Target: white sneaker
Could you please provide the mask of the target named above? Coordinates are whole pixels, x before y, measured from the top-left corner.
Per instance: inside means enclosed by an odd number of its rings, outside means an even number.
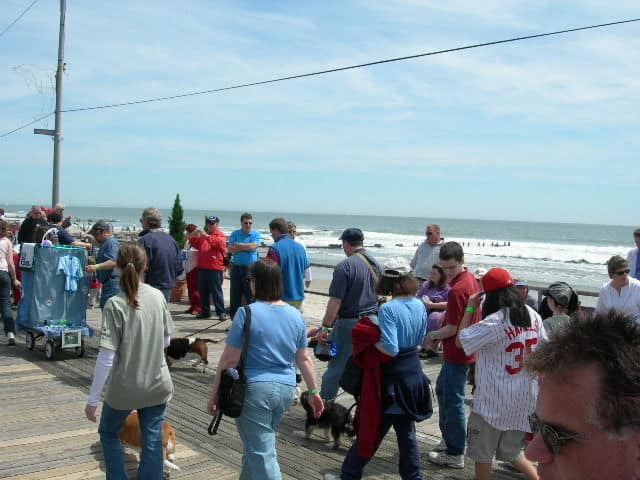
[[[13,332],[9,332],[7,333],[8,345],[13,346],[15,345],[15,335]]]
[[[434,452],[446,452],[447,448],[447,446],[443,438],[431,451]]]
[[[446,452],[430,452],[427,457],[428,461],[435,464],[457,469],[464,469],[464,455],[447,455]]]

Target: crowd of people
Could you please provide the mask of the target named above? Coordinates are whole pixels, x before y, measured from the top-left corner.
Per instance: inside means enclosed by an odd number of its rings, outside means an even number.
[[[130,410],[137,409],[143,434],[139,478],[157,478],[162,466],[160,428],[173,388],[164,353],[175,327],[167,306],[177,279],[186,278],[190,314],[209,319],[213,310],[220,321],[232,319],[206,410],[213,415],[218,407],[220,372],[236,366],[244,353],[247,388],[242,414],[235,422],[244,447],[240,478],[281,479],[275,441],[278,425],[295,398],[297,371],[306,383],[308,400],[315,417],[337,399],[345,374],[360,375],[354,424],[357,436],[341,464],[340,479],[359,479],[392,425],[398,442],[400,478],[423,478],[415,425],[433,414],[431,381],[423,372],[421,360],[442,356],[442,366],[435,382],[441,440],[427,456],[429,462],[446,468],[463,469],[466,456],[474,463],[476,480],[489,480],[494,459],[508,462],[528,479],[640,478],[640,383],[636,372],[640,364],[640,228],[632,232],[636,245],[627,258],[612,256],[606,264],[610,280],[601,287],[594,313],[583,312],[577,292],[566,282],[554,282],[542,290],[540,303],[530,293],[527,281],[499,267],[470,272],[465,263],[463,244],[442,240],[440,226],[430,223],[412,261],[397,256],[380,262],[365,248],[363,231],[348,227],[340,237],[345,258],[334,268],[326,307],[320,325],[308,327],[303,317],[305,292],[312,278],[307,250],[296,236],[296,224],[276,217],[268,225],[273,242],[262,259],[257,253],[262,240],[249,213],[241,214],[239,228],[226,237],[216,215],[206,216],[202,230],[192,223],[186,226],[186,244],[180,245],[162,229],[159,209],[147,208],[141,213],[141,230],[137,243],[120,245],[109,223],[98,220],[89,231],[92,242],[77,240],[66,231],[62,205],[48,212],[34,206],[16,233],[0,218],[0,307],[9,344],[16,343],[9,290],[20,285],[11,242],[39,242],[51,235],[51,242],[87,248],[95,259],[85,270],[100,282],[102,318],[100,346],[85,415],[95,423],[98,400],[106,386],[99,430],[108,478],[125,478],[123,455],[116,437]],[[321,383],[317,383],[308,341],[333,345]],[[221,286],[228,268],[230,304],[226,309]],[[243,352],[243,326],[251,318],[247,352]],[[467,382],[472,384],[471,399],[467,394]],[[464,403],[471,405],[468,418]]]

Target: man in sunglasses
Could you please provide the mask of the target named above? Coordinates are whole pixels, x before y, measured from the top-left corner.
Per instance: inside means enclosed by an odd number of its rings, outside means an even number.
[[[640,322],[640,281],[630,276],[630,270],[628,262],[622,256],[616,255],[609,259],[607,263],[607,268],[610,280],[601,287],[596,307],[596,311],[604,313],[611,309],[615,309],[628,314]]]
[[[634,279],[640,280],[640,262],[637,260],[640,255],[640,228],[636,228],[633,233],[636,248],[631,249],[628,253],[627,260],[628,261],[631,273],[630,274]]]
[[[261,236],[260,232],[252,228],[253,222],[253,216],[249,213],[243,213],[241,216],[241,228],[232,232],[227,243],[227,252],[232,254],[231,261],[232,262],[230,280],[230,314],[233,319],[237,310],[241,305],[244,296],[246,304],[253,303],[253,296],[247,278],[251,264],[258,260],[258,254],[257,249],[261,242]]]
[[[611,309],[607,312],[573,319],[561,333],[540,344],[526,361],[527,368],[539,377],[539,391],[535,413],[530,417],[531,428],[534,435],[526,450],[527,457],[538,464],[539,480],[630,480],[640,478],[640,377],[638,373],[640,366],[640,325],[628,315]]]

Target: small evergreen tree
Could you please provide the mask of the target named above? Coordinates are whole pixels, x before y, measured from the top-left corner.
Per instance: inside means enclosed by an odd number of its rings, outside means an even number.
[[[169,226],[169,232],[181,249],[184,245],[186,240],[185,231],[186,224],[183,219],[183,209],[180,202],[180,197],[177,193],[173,206],[171,215],[168,220]]]

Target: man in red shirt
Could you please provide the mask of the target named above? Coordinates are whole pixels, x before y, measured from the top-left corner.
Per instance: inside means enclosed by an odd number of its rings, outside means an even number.
[[[456,242],[447,242],[442,245],[439,254],[440,264],[449,279],[450,290],[447,302],[444,326],[438,330],[430,332],[426,337],[430,340],[443,340],[444,361],[436,383],[436,393],[439,405],[439,424],[442,436],[442,440],[428,456],[428,460],[433,463],[453,468],[463,468],[466,433],[466,427],[464,407],[465,386],[469,364],[475,362],[475,355],[467,356],[462,349],[456,346],[455,341],[460,322],[467,307],[468,297],[479,291],[475,277],[464,267],[464,258],[462,246]],[[475,310],[471,323],[478,322],[480,315]]]
[[[218,227],[219,219],[216,215],[205,217],[205,232],[197,231],[189,235],[189,243],[198,250],[197,258],[198,278],[198,287],[201,304],[201,311],[196,318],[209,318],[211,314],[210,297],[213,296],[216,313],[221,321],[227,320],[228,316],[225,309],[222,288],[222,277],[224,268],[223,261],[226,251],[226,236]]]

